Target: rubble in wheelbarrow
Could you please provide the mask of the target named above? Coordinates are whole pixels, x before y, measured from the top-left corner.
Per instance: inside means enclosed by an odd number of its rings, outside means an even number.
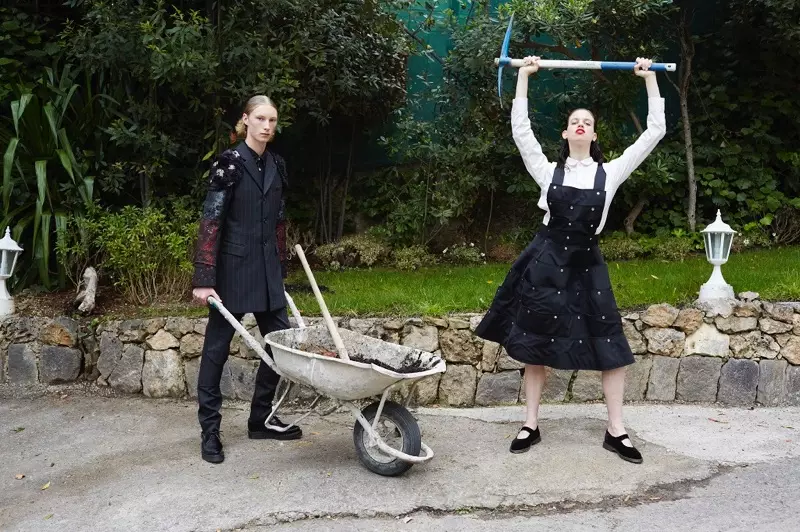
[[[439,357],[431,353],[407,346],[400,345],[364,335],[344,329],[339,330],[351,361],[374,365],[397,373],[409,375],[430,370],[440,361]],[[271,338],[279,344],[308,353],[334,358],[338,358],[338,352],[331,336],[325,327],[309,327],[302,329],[290,329],[269,334]]]
[[[430,368],[421,361],[417,353],[412,352],[405,356],[396,367],[380,360],[371,357],[361,356],[354,354],[350,354],[350,360],[361,363],[370,364],[374,364],[388,370],[403,374],[410,374],[425,371]],[[338,357],[337,353],[319,345],[304,342],[299,345],[299,349],[306,352],[334,358]]]

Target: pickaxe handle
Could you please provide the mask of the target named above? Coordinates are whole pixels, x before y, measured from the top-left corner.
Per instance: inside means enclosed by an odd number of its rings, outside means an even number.
[[[586,61],[580,60],[539,60],[538,62],[540,69],[575,69],[598,70],[633,70],[636,64],[635,62]],[[520,59],[500,58],[495,58],[494,63],[499,66],[509,66],[517,68],[525,66],[524,60]],[[676,63],[653,63],[649,68],[650,71],[676,71]]]

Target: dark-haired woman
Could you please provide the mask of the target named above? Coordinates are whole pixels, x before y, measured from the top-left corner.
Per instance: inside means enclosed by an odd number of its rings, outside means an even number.
[[[575,109],[568,117],[558,161],[549,163],[533,133],[528,115],[528,77],[538,70],[539,57],[528,57],[519,72],[511,116],[513,136],[527,169],[542,190],[538,206],[545,211],[543,223],[534,239],[513,265],[476,332],[482,338],[502,344],[511,357],[525,364],[526,422],[510,446],[511,453],[522,453],[541,440],[538,419],[539,404],[546,377],[546,367],[570,370],[598,370],[602,372],[602,381],[609,421],[602,446],[630,462],[641,463],[643,458],[626,433],[622,416],[625,368],[635,360],[623,332],[622,322],[610,284],[608,270],[598,246],[598,236],[603,228],[611,202],[618,188],[644,160],[665,134],[664,101],[661,97],[654,72],[648,70],[653,61],[638,58],[633,73],[645,79],[649,104],[647,130],[618,158],[605,163],[597,141],[595,116],[587,109]]]

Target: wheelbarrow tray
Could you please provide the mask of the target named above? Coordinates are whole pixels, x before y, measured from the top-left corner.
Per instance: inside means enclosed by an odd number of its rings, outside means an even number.
[[[389,387],[403,380],[414,380],[445,371],[446,367],[444,360],[434,354],[409,347],[395,344],[344,329],[339,331],[351,361],[304,351],[300,348],[309,345],[336,353],[334,342],[327,328],[318,326],[277,331],[267,334],[264,340],[271,348],[275,364],[280,374],[292,381],[312,388],[318,393],[343,401],[352,401],[380,395]]]

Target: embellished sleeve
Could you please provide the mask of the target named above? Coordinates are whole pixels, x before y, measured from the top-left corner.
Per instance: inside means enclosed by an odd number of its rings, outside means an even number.
[[[276,162],[279,174],[282,181],[280,205],[277,218],[276,231],[276,238],[281,266],[282,277],[285,279],[288,274],[288,253],[286,237],[286,225],[287,221],[286,212],[286,197],[288,186],[288,176],[285,163],[282,157],[276,156]]]
[[[233,188],[242,175],[242,165],[238,158],[239,154],[234,150],[226,150],[212,165],[210,172],[208,189],[203,208],[194,260],[194,273],[192,281],[193,287],[216,287],[216,269],[221,229],[226,211],[230,201]]]

